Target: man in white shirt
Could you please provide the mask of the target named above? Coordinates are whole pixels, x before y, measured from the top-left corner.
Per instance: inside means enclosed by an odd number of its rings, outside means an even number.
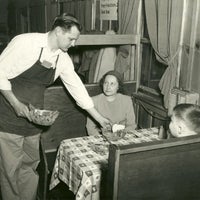
[[[0,183],[2,195],[4,200],[32,200],[36,198],[37,187],[38,183],[38,177],[35,171],[39,162],[39,151],[40,127],[36,126],[32,121],[32,117],[30,113],[28,105],[31,104],[37,108],[43,109],[44,94],[45,88],[52,83],[59,77],[60,77],[64,85],[80,107],[84,109],[103,127],[109,125],[109,120],[100,115],[94,107],[93,101],[89,96],[85,88],[77,74],[75,73],[73,64],[67,52],[70,47],[74,45],[80,34],[81,26],[75,17],[65,13],[56,17],[51,31],[47,33],[32,33],[22,34],[14,38],[0,56],[0,150]]]

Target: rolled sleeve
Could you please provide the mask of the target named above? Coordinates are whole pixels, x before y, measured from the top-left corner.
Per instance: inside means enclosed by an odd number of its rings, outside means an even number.
[[[75,100],[78,106],[79,106],[83,109],[87,109],[86,110],[94,107],[94,106],[93,102],[91,98],[88,94],[85,88],[83,87],[76,87],[75,85],[71,85],[67,84],[64,83],[66,87],[72,96]]]
[[[11,90],[11,84],[9,80],[10,80],[18,76],[32,66],[37,60],[42,47],[45,47],[47,42],[47,34],[37,33],[25,33],[27,34],[22,34],[17,36],[13,38],[4,50],[0,56],[0,89],[5,90]]]
[[[15,65],[13,63],[14,57],[15,57],[13,52],[12,50],[12,46],[14,46],[13,42],[11,42],[3,52],[0,57],[0,89],[3,90],[11,90],[11,84],[9,80],[8,79],[9,76],[11,71],[12,71],[11,67]]]
[[[5,80],[0,78],[0,90],[11,90],[11,84],[7,79]]]
[[[67,67],[65,64],[65,70],[64,70],[60,73],[60,77],[64,84],[67,89],[72,96],[75,100],[78,106],[82,107],[81,108],[86,110],[94,107],[93,101],[91,97],[89,95],[84,85],[77,74],[76,73],[73,68],[73,64],[72,62],[68,60]]]
[[[3,90],[11,90],[11,84],[9,80],[12,78],[13,78],[18,75],[19,72],[20,74],[20,67],[23,71],[23,64],[21,68],[22,61],[24,57],[23,51],[26,52],[24,49],[25,48],[18,48],[20,47],[23,40],[20,39],[22,38],[18,36],[12,40],[7,46],[2,53],[0,57],[0,89]],[[24,47],[25,45],[25,40],[24,42]]]
[[[68,90],[72,96],[75,100],[78,106],[82,107],[81,108],[86,110],[89,109],[93,108],[94,106],[93,102],[91,98],[88,94],[86,89],[83,86],[81,90],[81,87],[77,88],[77,87],[73,85],[69,85],[67,86],[66,86]]]

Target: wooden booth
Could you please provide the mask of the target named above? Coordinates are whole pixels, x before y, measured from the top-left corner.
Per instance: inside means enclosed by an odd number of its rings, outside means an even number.
[[[112,66],[122,73],[125,81],[125,92],[132,97],[135,110],[138,128],[146,128],[163,125],[168,130],[170,112],[176,104],[187,102],[199,104],[200,85],[198,76],[199,72],[200,26],[200,0],[159,0],[113,0],[112,5],[116,14],[104,16],[109,13],[106,9],[107,4],[102,4],[110,1],[93,0],[24,0],[14,1],[10,0],[8,5],[8,32],[11,40],[17,34],[29,32],[46,32],[50,30],[53,20],[59,13],[66,12],[74,14],[84,27],[81,35],[75,47],[70,49],[68,53],[71,57],[76,71],[84,83],[90,95],[95,95],[101,93],[95,74],[102,66],[96,65],[91,77],[91,63],[83,65],[83,55],[88,56],[87,61],[92,61],[94,57],[99,61],[106,50],[111,50],[117,54]],[[111,156],[109,161],[110,165],[111,183],[113,187],[112,194],[112,199],[123,199],[121,193],[127,193],[127,199],[146,199],[153,186],[158,187],[159,196],[166,188],[165,195],[173,195],[167,193],[171,183],[182,186],[183,177],[195,179],[194,184],[198,185],[198,170],[199,159],[198,154],[199,138],[194,138],[161,142],[140,146],[127,146],[118,149],[114,146],[110,149]],[[73,138],[87,135],[85,125],[87,113],[78,107],[59,79],[54,84],[45,90],[45,109],[58,110],[60,114],[55,123],[50,127],[46,127],[42,133],[41,154],[45,168],[43,194],[47,191],[47,179],[53,167],[58,146],[63,139]],[[137,180],[138,184],[129,180],[124,182],[123,173]],[[169,171],[164,164],[166,159],[173,172]],[[130,191],[130,186],[138,191],[134,196]],[[179,167],[183,167],[178,175],[173,177]],[[144,184],[144,196],[140,196],[143,191],[140,184]],[[187,184],[192,193],[198,192]],[[152,192],[152,197],[156,198],[158,194]],[[194,169],[194,174],[189,167],[190,163]],[[161,179],[165,181],[166,185],[160,183]],[[135,169],[125,171],[124,168]],[[144,175],[149,182],[145,182]],[[165,172],[167,177],[162,177]],[[196,160],[192,160],[193,154]],[[123,186],[123,182],[128,183]],[[143,177],[139,180],[138,176]]]
[[[188,136],[190,137],[175,139],[175,138],[166,140],[140,144],[129,145],[118,147],[114,145],[110,146],[108,176],[108,192],[110,192],[109,199],[116,200],[136,200],[140,199],[167,200],[173,199],[180,200],[199,199],[200,197],[199,185],[200,181],[200,172],[199,168],[200,160],[200,136]]]

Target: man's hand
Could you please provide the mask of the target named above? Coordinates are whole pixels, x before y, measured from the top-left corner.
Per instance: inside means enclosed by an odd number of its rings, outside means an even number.
[[[102,128],[107,130],[111,130],[112,128],[112,124],[110,120],[106,118],[102,117],[103,118],[99,120],[99,122]]]
[[[87,112],[100,124],[102,128],[106,129],[110,129],[111,131],[112,124],[110,120],[104,117],[93,107],[94,108],[88,109],[87,108]]]
[[[14,106],[13,107],[13,108],[15,111],[17,115],[17,116],[26,118],[30,121],[32,121],[31,115],[30,114],[29,107],[21,102],[19,100],[17,104],[16,102]]]
[[[23,103],[19,101],[12,91],[13,90],[0,90],[0,91],[4,96],[10,104],[14,110],[17,116],[26,118],[30,121],[32,121],[30,115],[28,106]]]

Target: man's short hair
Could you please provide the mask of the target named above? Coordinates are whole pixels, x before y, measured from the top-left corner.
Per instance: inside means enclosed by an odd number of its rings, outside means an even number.
[[[52,26],[52,30],[59,26],[60,27],[66,30],[70,30],[72,26],[76,26],[80,32],[82,29],[82,27],[77,19],[74,15],[66,13],[64,13],[58,16],[54,19],[54,22]]]

